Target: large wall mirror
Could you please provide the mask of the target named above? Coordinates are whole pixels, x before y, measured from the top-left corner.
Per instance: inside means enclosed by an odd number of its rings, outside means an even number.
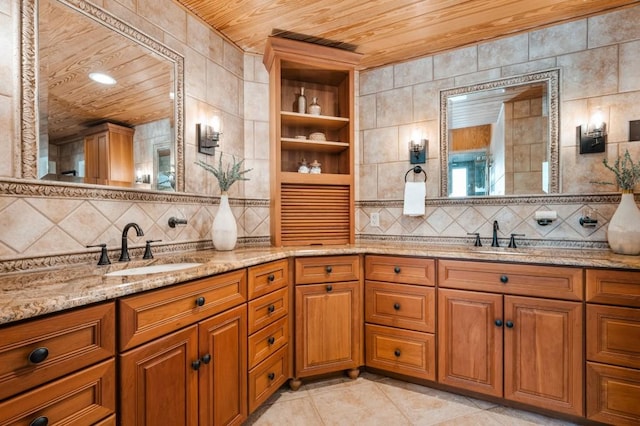
[[[24,0],[22,18],[23,107],[22,128],[22,177],[69,183],[93,184],[156,191],[184,191],[183,128],[183,97],[184,65],[182,56],[103,10],[83,0]],[[100,82],[100,77],[113,79]]]
[[[441,91],[440,107],[441,153],[441,196],[447,197],[530,195],[550,194],[559,192],[558,99],[559,70],[551,70]]]

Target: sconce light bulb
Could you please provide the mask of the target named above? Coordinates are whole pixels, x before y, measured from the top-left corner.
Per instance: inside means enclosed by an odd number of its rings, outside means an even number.
[[[214,132],[218,133],[220,132],[221,122],[220,117],[216,115],[211,119],[211,127],[212,127]]]

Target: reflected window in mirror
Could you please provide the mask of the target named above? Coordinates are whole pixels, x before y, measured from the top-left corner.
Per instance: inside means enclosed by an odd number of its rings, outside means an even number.
[[[558,69],[480,84],[441,91],[441,195],[452,197],[542,194],[558,192]]]

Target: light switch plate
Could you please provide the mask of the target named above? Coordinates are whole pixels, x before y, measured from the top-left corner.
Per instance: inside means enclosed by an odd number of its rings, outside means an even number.
[[[371,226],[376,227],[380,227],[380,217],[378,212],[372,212],[370,216],[370,222]]]

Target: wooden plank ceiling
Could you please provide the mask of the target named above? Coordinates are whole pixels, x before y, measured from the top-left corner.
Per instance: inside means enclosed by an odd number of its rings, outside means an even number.
[[[403,61],[503,36],[593,15],[638,3],[638,0],[328,0],[320,1],[300,0],[175,0],[217,30],[246,52],[263,54],[266,37],[283,32],[295,33],[311,41],[319,39],[332,41],[363,54],[360,70]]]

